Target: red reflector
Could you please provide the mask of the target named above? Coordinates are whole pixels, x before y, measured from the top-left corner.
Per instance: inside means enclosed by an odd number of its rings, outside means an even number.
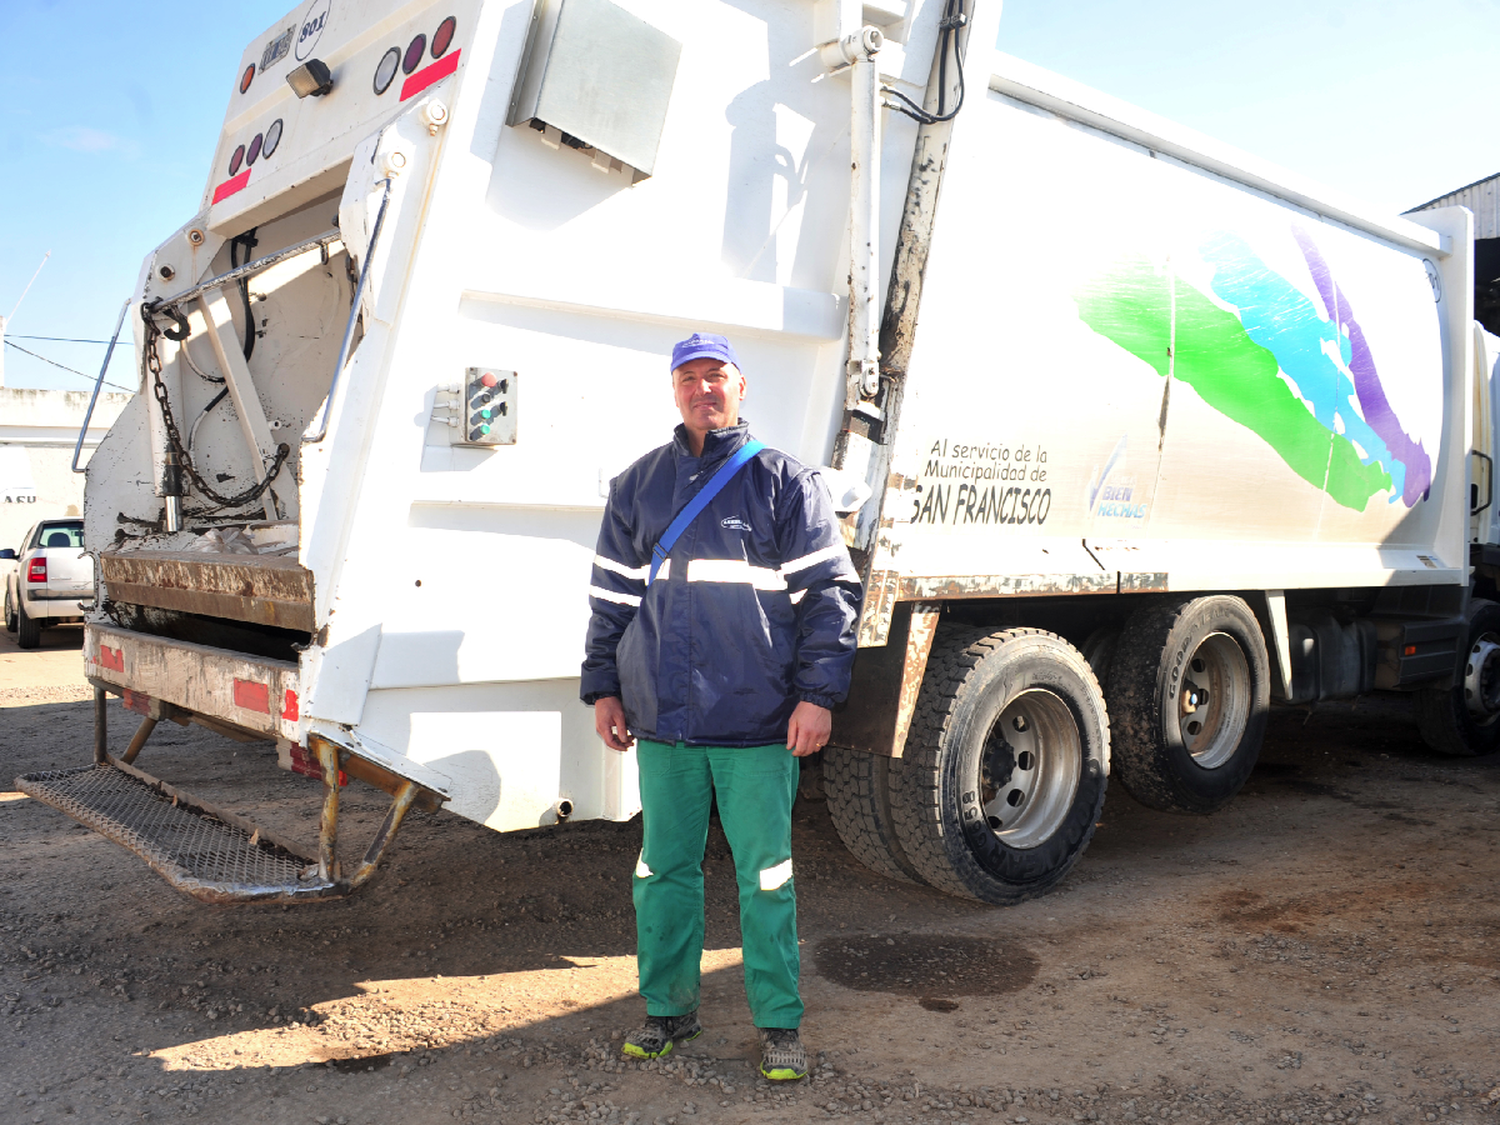
[[[126,709],[140,714],[149,716],[150,710],[151,696],[133,691],[127,689],[123,695],[123,702]]]
[[[258,711],[270,714],[269,685],[235,678],[233,682],[233,701],[236,706],[245,709]]]
[[[1417,648],[1415,645],[1406,645],[1403,650],[1403,656],[1412,656],[1416,654]]]
[[[431,46],[431,54],[434,59],[439,58],[445,54],[451,44],[456,26],[456,19],[452,15],[443,20],[433,35]]]
[[[299,703],[297,693],[289,688],[284,695],[284,707],[281,715],[282,719],[289,721],[297,721],[299,717]]]
[[[217,203],[241,190],[247,185],[251,170],[247,168],[242,172],[217,186],[211,202]]]
[[[47,579],[47,563],[45,557],[36,557],[28,565],[27,582],[38,583],[45,583]]]
[[[405,80],[400,97],[403,101],[419,93],[431,85],[455,72],[462,52],[456,49],[453,53],[415,73]]]
[[[99,664],[106,668],[120,672],[124,671],[123,650],[101,645],[99,649]]]
[[[292,772],[319,780],[323,779],[322,769],[315,753],[294,742],[290,748],[291,768]],[[348,784],[347,774],[342,770],[338,772],[338,785],[342,787]]]

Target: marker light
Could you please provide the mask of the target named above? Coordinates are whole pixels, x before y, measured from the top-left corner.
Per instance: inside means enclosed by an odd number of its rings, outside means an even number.
[[[406,51],[402,64],[403,72],[408,75],[412,74],[421,62],[427,45],[425,34],[418,33],[411,41]]]
[[[239,83],[239,91],[241,94],[245,93],[253,80],[256,72],[255,64],[251,63],[246,69],[243,74]]]
[[[329,67],[322,60],[313,58],[288,73],[286,77],[287,82],[299,99],[304,99],[309,96],[323,96],[333,88],[333,79]]]
[[[283,119],[276,119],[264,134],[265,139],[261,151],[262,157],[270,158],[278,146],[283,132]]]
[[[244,160],[245,154],[245,145],[240,145],[235,149],[228,166],[228,172],[230,176],[236,175],[239,171]]]
[[[374,92],[378,95],[383,94],[390,86],[401,63],[401,50],[397,47],[391,47],[384,55],[377,66],[374,77],[373,86]]]
[[[246,165],[252,165],[258,159],[261,153],[264,138],[262,134],[257,134],[251,141],[246,154]]]
[[[433,35],[431,46],[431,57],[436,59],[445,54],[451,44],[456,26],[455,17],[449,16],[443,20]]]

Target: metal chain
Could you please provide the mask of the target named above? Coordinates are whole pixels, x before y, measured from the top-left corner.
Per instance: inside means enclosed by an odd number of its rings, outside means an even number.
[[[169,403],[167,391],[162,378],[162,365],[158,349],[158,339],[165,334],[154,322],[152,306],[142,304],[142,316],[145,326],[145,363],[152,377],[152,391],[160,409],[169,444],[195,487],[203,495],[222,507],[239,507],[261,498],[280,471],[291,452],[289,443],[279,444],[273,461],[264,479],[239,493],[229,496],[221,495],[199,474],[182,439]]]

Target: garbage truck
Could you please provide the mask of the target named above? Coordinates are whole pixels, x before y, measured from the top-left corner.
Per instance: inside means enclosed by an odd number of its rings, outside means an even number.
[[[85,545],[98,564],[83,653],[96,701],[95,759],[19,778],[18,787],[132,849],[175,886],[208,901],[309,901],[350,894],[372,876],[411,808],[446,811],[503,832],[638,812],[634,756],[605,749],[577,695],[590,569],[609,482],[676,423],[664,357],[692,330],[727,334],[742,358],[752,432],[822,470],[865,587],[852,685],[821,767],[832,822],[857,859],[881,874],[1004,905],[1054,888],[1088,847],[1111,776],[1147,806],[1205,815],[1231,802],[1254,766],[1270,708],[1391,690],[1409,695],[1424,739],[1439,753],[1486,754],[1500,746],[1500,538],[1494,495],[1496,341],[1473,324],[1471,215],[1461,208],[1391,216],[997,51],[999,0],[310,0],[251,42],[231,74],[228,110],[198,211],[146,255],[131,309],[139,391],[87,464]],[[152,727],[169,719],[264,742],[303,784],[318,838],[290,839],[144,771]],[[357,782],[390,794],[389,814],[363,853],[339,837],[340,787]],[[128,744],[109,734],[109,696],[141,718]]]

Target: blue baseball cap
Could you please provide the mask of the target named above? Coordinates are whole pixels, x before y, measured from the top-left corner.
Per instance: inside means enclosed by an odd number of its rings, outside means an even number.
[[[722,335],[703,333],[696,333],[674,345],[670,369],[674,371],[686,363],[699,358],[710,357],[739,367],[739,362],[732,346],[727,338]]]

